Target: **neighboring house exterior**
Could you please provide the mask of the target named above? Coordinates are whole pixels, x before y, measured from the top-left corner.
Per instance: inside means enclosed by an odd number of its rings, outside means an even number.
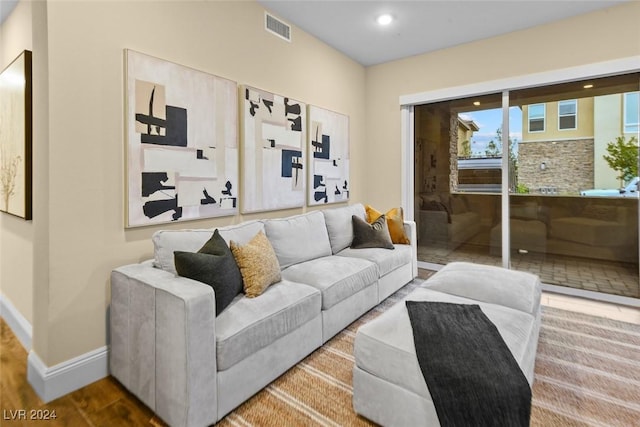
[[[617,177],[618,173],[612,170],[603,158],[606,153],[606,147],[609,142],[615,141],[617,137],[624,135],[627,141],[632,137],[638,138],[639,126],[639,92],[626,92],[626,93],[595,97],[594,115],[595,119],[594,164],[594,188],[617,188],[621,186]]]
[[[472,120],[466,120],[458,117],[458,136],[457,140],[458,146],[458,157],[469,157],[471,154],[471,150],[470,146],[474,132],[479,130],[478,125]],[[465,155],[465,140],[467,145],[467,155]]]
[[[522,139],[518,147],[518,183],[527,187],[531,193],[578,194],[581,189],[594,187],[594,98],[576,99],[526,105],[522,106]]]
[[[607,144],[623,134],[628,139],[638,134],[638,91],[617,94],[526,105],[522,107],[522,139],[518,148],[518,183],[527,186],[532,193],[572,194],[578,195],[580,190],[591,188],[618,188],[620,184],[616,172],[611,169],[604,159]]]

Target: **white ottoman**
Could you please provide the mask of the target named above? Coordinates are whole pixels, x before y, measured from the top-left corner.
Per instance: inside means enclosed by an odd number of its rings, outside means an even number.
[[[353,406],[357,413],[384,426],[414,426],[418,425],[439,426],[438,417],[416,356],[412,330],[404,299],[375,319],[359,328],[354,343],[355,364],[353,374]],[[496,326],[529,382],[533,383],[533,373],[541,318],[540,305],[540,281],[535,275],[484,265],[457,262],[449,264],[408,295],[405,300],[446,302],[465,304],[479,304],[483,312]]]

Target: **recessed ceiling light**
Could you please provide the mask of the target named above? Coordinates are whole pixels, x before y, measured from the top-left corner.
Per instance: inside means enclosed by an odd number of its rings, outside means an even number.
[[[593,88],[594,85],[592,84],[587,84],[583,86],[583,88],[588,89]]]
[[[379,15],[376,20],[379,25],[385,26],[390,24],[393,20],[393,19],[392,15],[388,14],[381,14],[383,15]]]
[[[473,104],[475,106],[479,106],[481,104],[480,101],[474,101]]]

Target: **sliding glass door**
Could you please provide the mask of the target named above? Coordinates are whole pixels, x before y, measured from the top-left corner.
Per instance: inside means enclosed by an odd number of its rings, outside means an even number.
[[[495,263],[500,263],[500,257],[492,257],[488,231],[500,220],[500,195],[502,182],[500,149],[501,145],[501,93],[418,106],[414,109],[415,121],[415,182],[414,217],[417,223],[419,260],[443,265],[451,261],[470,260]]]
[[[496,265],[509,265],[513,268],[538,274],[545,283],[570,288],[636,298],[640,297],[638,270],[638,128],[640,76],[636,73],[504,92],[508,103],[508,114],[503,113],[503,92],[414,106],[414,193],[414,215],[418,230],[419,261],[440,264],[461,260]],[[501,196],[508,195],[508,205],[503,207]],[[503,212],[508,212],[509,223],[502,222]],[[508,117],[508,126],[503,126],[504,117]],[[506,241],[509,250],[502,251]]]
[[[512,266],[517,269],[534,272],[546,283],[568,287],[636,298],[640,297],[638,273],[638,107],[637,98],[639,86],[638,73],[611,77],[585,80],[509,92],[510,105],[523,111],[520,126],[522,135],[514,157],[519,191],[510,193],[510,237]]]

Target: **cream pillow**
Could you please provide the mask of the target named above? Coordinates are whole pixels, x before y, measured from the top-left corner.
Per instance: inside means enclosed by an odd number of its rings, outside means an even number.
[[[246,245],[240,245],[234,241],[231,241],[230,248],[242,275],[244,292],[248,298],[252,298],[260,295],[265,291],[268,286],[281,280],[281,272],[277,257],[274,250],[264,232],[260,231],[257,235],[250,240]]]

